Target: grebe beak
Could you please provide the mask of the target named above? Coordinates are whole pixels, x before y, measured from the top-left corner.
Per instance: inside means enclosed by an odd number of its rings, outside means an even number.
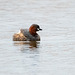
[[[38,29],[41,30],[43,29]]]
[[[37,31],[41,31],[43,29],[37,28],[36,32]]]

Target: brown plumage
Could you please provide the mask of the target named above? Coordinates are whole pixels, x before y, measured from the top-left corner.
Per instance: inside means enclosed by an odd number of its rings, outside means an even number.
[[[40,29],[39,25],[36,24],[32,24],[29,29],[21,29],[20,32],[13,35],[13,41],[40,41],[40,37],[36,32],[40,30],[43,30],[41,29]]]

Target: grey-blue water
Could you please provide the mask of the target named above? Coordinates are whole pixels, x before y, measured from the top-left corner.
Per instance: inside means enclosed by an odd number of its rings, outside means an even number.
[[[75,0],[0,0],[0,75],[75,75]],[[33,23],[37,24],[41,25],[40,26],[43,30],[37,33],[41,36],[41,41],[39,42],[28,42],[30,41],[24,42],[16,42],[12,41],[12,37],[14,33],[18,32],[20,28],[29,28]]]

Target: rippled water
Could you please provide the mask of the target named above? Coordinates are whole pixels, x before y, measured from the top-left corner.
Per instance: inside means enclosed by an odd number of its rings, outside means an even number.
[[[0,0],[0,75],[75,75],[75,0]],[[41,39],[41,41],[39,42],[28,42],[30,41],[24,42],[18,42],[20,41],[14,42],[12,41],[12,37],[14,33],[19,32],[17,31],[21,28],[29,28],[31,24],[33,24],[34,23],[39,24],[43,31],[37,33],[40,35]]]

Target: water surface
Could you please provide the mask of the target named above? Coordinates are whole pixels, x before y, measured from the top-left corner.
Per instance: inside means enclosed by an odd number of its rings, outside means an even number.
[[[0,0],[0,75],[75,75],[75,0]],[[31,41],[33,42],[26,41],[28,42],[21,42],[17,41],[17,42],[12,41],[12,37],[14,33],[18,32],[20,28],[29,28],[31,24],[33,24],[34,23],[39,24],[43,31],[37,33],[41,36],[41,41],[37,42]]]

